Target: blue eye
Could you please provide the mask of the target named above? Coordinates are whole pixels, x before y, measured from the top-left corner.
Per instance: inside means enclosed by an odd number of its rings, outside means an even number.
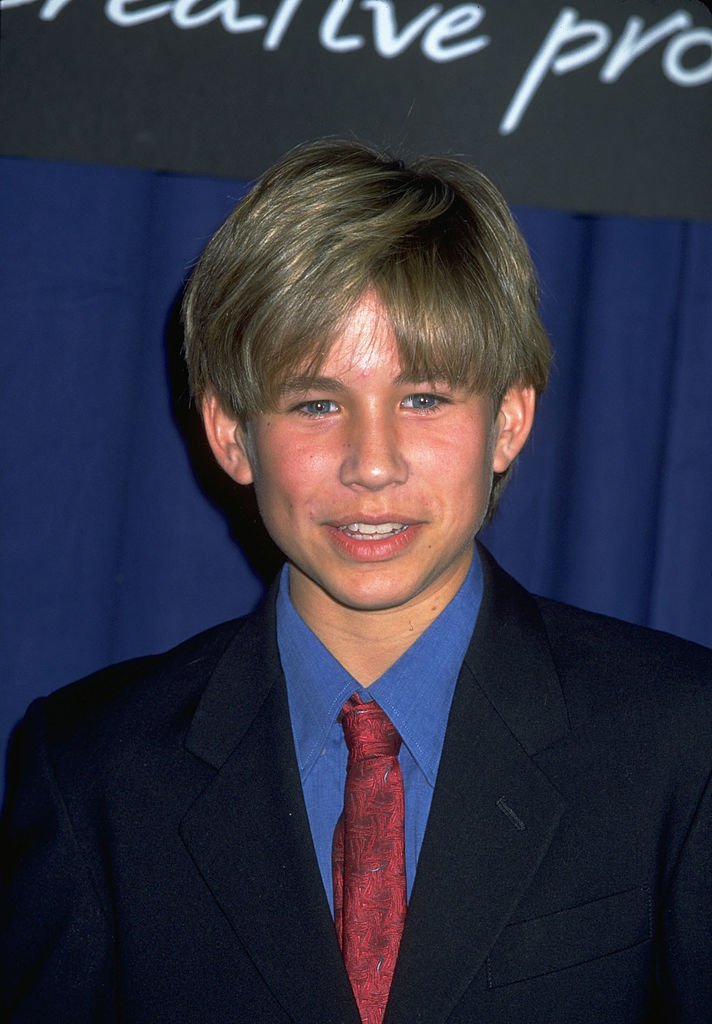
[[[406,407],[422,411],[427,411],[437,408],[443,399],[435,395],[428,393],[416,393],[405,398],[403,403]]]
[[[308,416],[320,417],[335,412],[337,409],[336,403],[327,399],[316,399],[301,404],[297,409],[302,413]]]

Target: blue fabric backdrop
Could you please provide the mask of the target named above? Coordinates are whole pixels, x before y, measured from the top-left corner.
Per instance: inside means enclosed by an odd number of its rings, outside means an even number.
[[[200,629],[250,609],[261,591],[256,543],[245,541],[245,521],[253,516],[211,466],[193,419],[185,410],[174,306],[184,277],[209,236],[247,186],[241,183],[115,169],[6,159],[0,162],[3,436],[5,444],[0,744],[31,698],[114,660],[163,649]],[[712,379],[712,225],[578,216],[564,213],[517,210],[540,273],[544,317],[558,353],[552,387],[542,403],[534,435],[486,539],[499,560],[527,586],[548,595],[712,644],[712,578],[709,549],[712,472],[709,414]],[[224,503],[236,505],[231,518],[221,509]],[[249,562],[234,536],[251,552]]]

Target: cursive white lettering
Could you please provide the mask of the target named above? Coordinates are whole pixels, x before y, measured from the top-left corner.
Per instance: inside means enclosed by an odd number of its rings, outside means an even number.
[[[72,0],[48,0],[43,5],[39,16],[41,20],[54,20],[64,7],[66,7]]]
[[[582,19],[576,7],[562,7],[521,78],[499,124],[499,133],[506,136],[516,130],[548,76],[571,73],[602,58],[598,79],[605,84],[617,83],[634,62],[662,43],[661,71],[670,83],[687,88],[712,82],[712,29],[695,27],[690,13],[680,8],[649,27],[639,15],[629,16],[619,37],[614,41],[611,27],[603,21]],[[441,2],[429,4],[416,13],[402,0],[323,0],[324,11],[318,30],[320,46],[333,53],[344,54],[368,47],[387,61],[402,54],[419,39],[421,52],[428,61],[441,64],[471,56],[493,44],[489,34],[475,34],[487,15],[483,4],[464,2],[448,8]],[[152,0],[103,0],[104,17],[118,27],[129,28],[167,17],[179,30],[196,29],[217,21],[229,34],[264,32],[262,46],[265,51],[279,50],[305,0],[272,0],[273,14],[242,13],[243,6],[264,7],[258,0]],[[73,0],[0,0],[0,11],[35,5],[38,19],[50,23],[69,7]],[[357,25],[357,10],[363,26],[370,22],[370,34],[348,30],[349,17]],[[409,7],[409,20],[399,20],[398,12]]]
[[[362,0],[360,8],[373,11],[373,35],[376,52],[382,57],[393,58],[403,52],[421,33],[426,26],[442,12],[442,4],[433,4],[414,18],[399,32],[393,4],[390,0]]]
[[[350,12],[352,5],[352,0],[333,0],[322,19],[319,29],[319,38],[323,47],[334,52],[346,52],[361,48],[365,43],[364,37],[359,35],[339,36],[338,33],[346,17]]]
[[[131,8],[144,0],[107,0],[105,11],[107,18],[115,24],[122,27],[130,27],[161,18],[171,11],[172,6],[170,2],[156,4],[137,11],[132,11]]]
[[[39,12],[38,16],[40,20],[49,21],[54,20],[61,10],[69,4],[72,0],[45,0]],[[38,2],[38,0],[0,0],[0,11],[6,10],[17,7],[26,6]]]
[[[278,49],[287,30],[297,10],[301,4],[303,0],[282,0],[270,23],[269,28],[265,35],[263,42],[263,48],[266,50],[274,50]]]
[[[268,19],[261,15],[252,15],[240,16],[240,0],[220,0],[205,8],[196,12],[194,8],[200,4],[200,0],[174,0],[172,15],[173,22],[179,27],[188,29],[201,26],[219,18],[226,31],[235,34],[254,31],[264,28]]]
[[[615,82],[629,65],[658,42],[677,31],[688,27],[692,21],[688,12],[678,11],[647,31],[641,34],[645,24],[642,18],[635,16],[630,17],[619,40],[611,50],[599,74],[600,80],[607,83]]]
[[[489,36],[483,35],[446,46],[447,41],[460,37],[478,26],[485,16],[485,8],[476,4],[463,4],[455,7],[438,18],[426,31],[421,46],[423,54],[432,61],[442,63],[462,58],[477,52],[487,46],[491,41]]]
[[[669,43],[663,55],[663,70],[667,77],[677,85],[687,87],[702,85],[712,80],[712,55],[702,64],[695,68],[685,68],[681,62],[683,56],[690,47],[699,46],[707,47],[712,51],[712,30],[700,28],[684,32]]]
[[[523,115],[544,79],[550,71],[559,75],[574,70],[596,59],[610,45],[611,31],[605,23],[596,21],[578,21],[578,11],[568,7],[562,9],[540,49],[528,67],[507,109],[499,127],[500,134],[509,134],[517,128]],[[563,46],[575,40],[588,37],[588,42],[578,48],[563,54],[558,53]]]

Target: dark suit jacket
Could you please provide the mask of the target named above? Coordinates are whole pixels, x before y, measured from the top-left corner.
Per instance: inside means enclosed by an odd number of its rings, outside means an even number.
[[[485,556],[485,598],[458,684],[385,1024],[481,1024],[673,1021],[711,1021],[710,710],[710,653],[681,641],[531,597]],[[118,666],[34,704],[18,733],[11,765],[5,841],[10,869],[10,950],[2,956],[14,1022],[116,1021],[181,1024],[358,1022],[312,847],[293,748],[286,694],[275,642],[273,601],[255,614],[205,633],[163,656]]]

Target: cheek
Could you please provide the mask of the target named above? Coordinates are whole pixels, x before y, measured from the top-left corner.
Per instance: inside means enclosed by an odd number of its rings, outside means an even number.
[[[308,509],[309,505],[324,489],[327,477],[326,470],[326,460],[323,455],[310,449],[302,450],[292,443],[271,445],[268,454],[262,453],[262,457],[257,460],[254,484],[260,510],[264,518],[269,520],[286,512],[290,514]]]
[[[464,429],[455,434],[457,440],[453,444],[453,438],[449,437],[446,442],[430,450],[427,457],[427,473],[443,483],[448,482],[464,486],[478,485],[491,477],[493,461],[493,448],[490,438],[470,434]],[[421,460],[423,467],[425,462]]]
[[[439,457],[433,460],[429,469],[429,474],[435,494],[439,494],[454,519],[462,521],[480,520],[487,506],[492,484],[492,461],[491,446],[487,439],[467,444],[467,435],[463,435],[465,439],[459,449],[453,450],[452,445],[439,453]]]

